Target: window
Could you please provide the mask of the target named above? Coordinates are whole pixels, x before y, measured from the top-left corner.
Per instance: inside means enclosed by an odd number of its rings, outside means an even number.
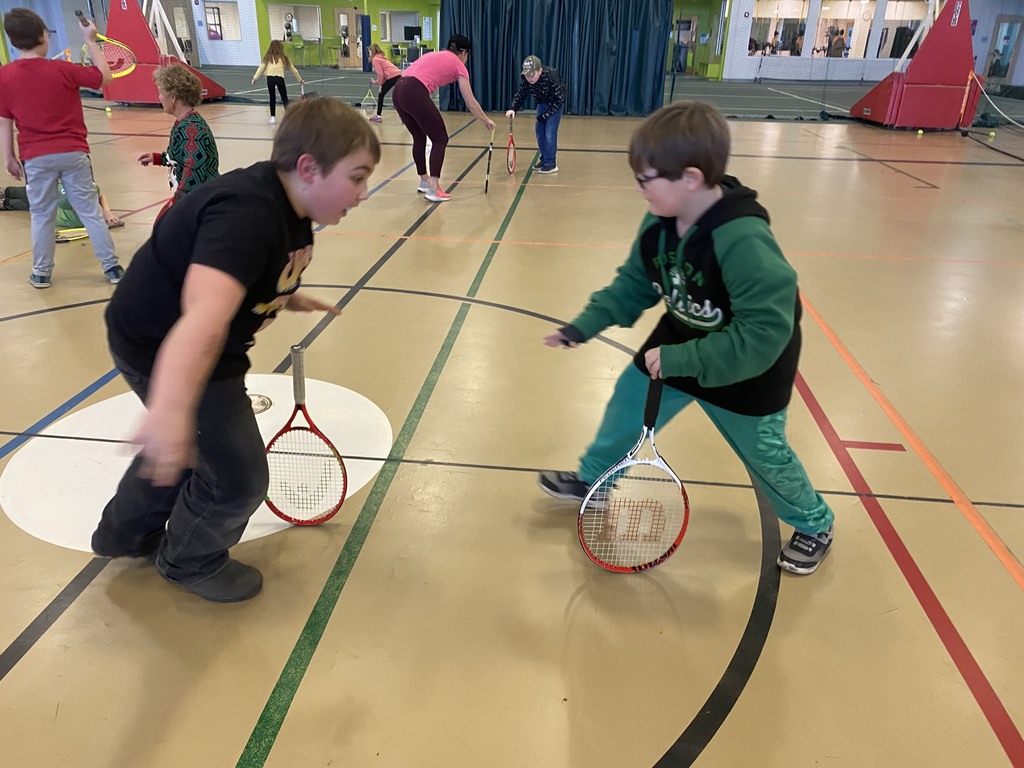
[[[241,40],[241,29],[237,3],[222,0],[218,2],[205,4],[205,12],[208,40]]]
[[[379,30],[381,41],[396,42],[404,43],[404,27],[420,26],[420,15],[415,12],[409,12],[385,10],[381,10]]]
[[[801,56],[805,31],[809,0],[756,0],[748,45],[748,55],[755,56],[770,55]]]

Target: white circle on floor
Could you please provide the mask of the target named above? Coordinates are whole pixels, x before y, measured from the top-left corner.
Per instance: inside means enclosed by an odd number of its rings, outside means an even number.
[[[70,549],[91,552],[90,539],[108,502],[136,452],[129,443],[100,442],[95,439],[128,441],[145,413],[139,398],[130,392],[102,401],[65,417],[42,430],[40,434],[87,438],[91,440],[33,437],[10,458],[0,478],[0,506],[13,523],[36,538]],[[306,379],[306,401],[312,419],[345,458],[349,497],[374,478],[391,448],[393,435],[389,420],[376,404],[358,393],[327,382]],[[294,407],[291,375],[252,374],[245,377],[249,395],[264,395],[273,404],[255,417],[265,444],[285,425]],[[262,503],[249,522],[241,541],[263,537],[290,527]],[[382,460],[347,458],[361,456]]]

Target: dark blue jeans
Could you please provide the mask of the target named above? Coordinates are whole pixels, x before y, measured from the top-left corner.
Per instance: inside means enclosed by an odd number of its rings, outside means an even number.
[[[536,136],[540,155],[541,168],[550,168],[556,166],[557,136],[558,127],[562,114],[562,108],[560,108],[544,122],[538,118],[548,110],[548,104],[538,103],[537,108]]]
[[[250,518],[265,497],[268,485],[268,471],[264,445],[242,377],[209,381],[197,409],[197,465],[185,472],[175,487],[157,487],[138,475],[140,460],[137,456],[121,480],[116,493],[106,506],[99,525],[92,538],[93,551],[106,556],[143,556],[157,551],[156,568],[170,581],[191,585],[220,571],[228,561],[228,549],[239,541]],[[115,358],[115,363],[132,390],[145,402],[151,380]]]

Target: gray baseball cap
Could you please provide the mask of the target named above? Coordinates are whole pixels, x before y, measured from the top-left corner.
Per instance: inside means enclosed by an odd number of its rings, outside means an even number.
[[[525,58],[522,65],[522,74],[527,76],[542,71],[542,64],[540,59],[534,55],[530,55]]]

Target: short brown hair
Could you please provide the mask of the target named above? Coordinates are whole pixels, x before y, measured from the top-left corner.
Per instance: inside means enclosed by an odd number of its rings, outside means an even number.
[[[24,51],[31,50],[42,43],[47,27],[42,18],[32,10],[25,8],[14,8],[4,16],[4,28],[13,46],[18,49]]]
[[[202,97],[202,84],[197,75],[181,64],[170,64],[170,65],[158,68],[153,74],[153,79],[160,91],[173,98],[191,107],[195,107],[200,104]]]
[[[379,142],[376,135],[363,115],[336,98],[313,98],[291,104],[279,126],[274,139],[271,159],[278,171],[287,172],[294,170],[301,155],[311,154],[325,174],[329,172],[340,160],[361,149],[368,151],[376,163],[380,161],[381,152]]]
[[[703,173],[706,186],[715,187],[723,181],[730,151],[730,132],[724,117],[710,104],[683,100],[662,108],[650,116],[633,135],[629,149],[629,160],[634,173],[640,173],[649,169],[670,180],[680,179],[687,167],[698,168]]]

